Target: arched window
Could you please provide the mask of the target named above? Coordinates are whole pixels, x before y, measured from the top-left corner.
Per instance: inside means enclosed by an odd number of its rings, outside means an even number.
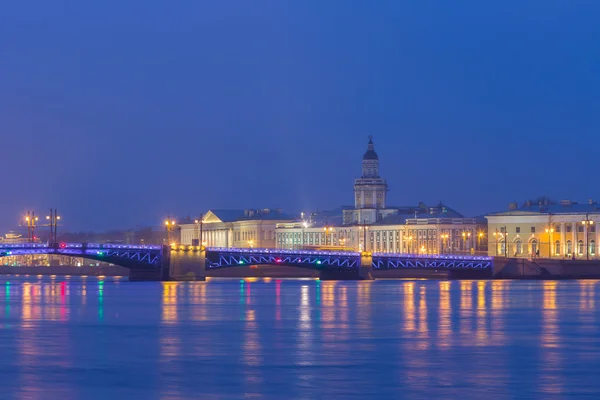
[[[506,245],[505,247],[505,242],[503,239],[502,241],[498,243],[498,254],[501,255],[505,255]]]
[[[559,256],[561,252],[560,247],[560,241],[557,240],[555,243],[555,255]]]
[[[566,253],[568,255],[572,254],[573,249],[572,248],[572,243],[569,239],[567,242],[567,246]]]
[[[578,243],[578,254],[580,255],[584,254],[584,244],[582,240],[579,240]]]
[[[531,242],[531,254],[536,255],[539,248],[538,247],[538,243],[537,239],[532,239]]]
[[[596,253],[596,244],[595,240],[591,240],[589,244],[589,249],[590,255],[595,255]]]
[[[520,239],[515,240],[516,254],[519,255],[523,253],[523,249],[522,242]]]

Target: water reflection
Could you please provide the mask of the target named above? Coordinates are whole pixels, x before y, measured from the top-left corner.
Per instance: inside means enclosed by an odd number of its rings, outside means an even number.
[[[548,394],[558,394],[562,393],[561,371],[561,355],[559,349],[561,343],[558,325],[558,314],[556,297],[558,281],[544,281],[543,286],[542,331],[540,340],[542,349],[541,354],[540,372],[541,374],[540,378],[541,392]]]
[[[162,291],[162,319],[164,323],[174,324],[177,320],[177,293],[178,283],[164,282],[162,284],[163,293]],[[99,305],[100,303],[100,290],[99,288]]]
[[[414,287],[416,283],[412,282],[406,282],[403,284],[404,290],[404,331],[411,332],[416,330],[415,317]]]
[[[0,377],[7,398],[43,398],[46,393],[64,393],[64,398],[120,398],[127,381],[138,389],[149,384],[165,398],[244,398],[249,397],[280,398],[338,398],[518,398],[522,395],[537,398],[561,397],[568,393],[594,394],[599,392],[597,358],[599,354],[597,335],[598,281],[559,282],[547,281],[387,281],[363,282],[214,280],[206,283],[152,283],[138,285],[91,279],[35,279],[3,283],[5,292],[0,310],[4,310],[0,340],[3,352],[3,373]],[[144,398],[157,398],[156,392],[147,392]],[[96,383],[102,374],[102,386]]]
[[[473,282],[469,281],[462,281],[460,284],[460,296],[461,300],[460,305],[460,332],[464,335],[470,335],[472,328],[472,307],[473,309],[472,288]],[[470,343],[470,337],[469,340]]]
[[[451,296],[450,292],[452,281],[439,281],[439,288],[440,295],[439,300],[439,313],[438,336],[438,345],[442,348],[448,348],[451,344],[451,335],[452,331],[451,316]]]

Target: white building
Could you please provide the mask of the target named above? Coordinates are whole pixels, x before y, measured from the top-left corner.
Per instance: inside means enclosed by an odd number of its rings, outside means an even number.
[[[254,210],[248,209],[246,210],[210,210],[204,214],[203,218],[193,222],[180,224],[180,244],[186,246],[202,243],[207,247],[244,248],[275,248],[275,228],[278,223],[289,222],[292,218],[284,214],[280,210],[266,209]]]
[[[477,230],[477,221],[473,218],[467,218],[441,203],[434,206],[428,206],[422,203],[417,206],[391,207],[386,205],[387,182],[379,176],[379,159],[370,136],[367,150],[362,159],[362,176],[354,181],[355,209],[342,209],[343,221],[340,226],[330,226],[324,221],[304,220],[277,224],[276,247],[289,249],[298,248],[330,247],[360,251],[439,254],[444,253],[469,253],[483,249],[486,239],[483,232]]]

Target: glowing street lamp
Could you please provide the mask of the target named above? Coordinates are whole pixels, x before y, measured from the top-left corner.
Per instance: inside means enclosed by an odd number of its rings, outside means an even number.
[[[172,218],[170,217],[166,217],[168,218],[164,221],[166,232],[167,230],[167,243],[170,243],[173,248],[175,244],[176,246],[176,241],[172,240],[172,236],[171,234],[174,230],[176,225],[176,221]]]
[[[549,257],[550,259],[551,257],[552,237],[554,230],[554,228],[550,226],[550,227],[545,229],[545,231],[548,235],[549,247],[548,251]]]
[[[449,237],[449,234],[447,233],[442,233],[440,236],[440,237],[442,241],[442,253],[444,253],[444,245],[445,241],[447,241]]]
[[[50,237],[49,241],[51,245],[56,245],[57,243],[57,232],[58,222],[61,218],[57,213],[57,209],[50,209],[50,215],[45,216],[47,221],[48,221],[48,225],[50,228]]]
[[[585,233],[586,237],[586,260],[589,260],[589,252],[590,254],[589,247],[589,228],[588,230],[587,226],[590,226],[594,224],[594,220],[589,220],[589,214],[586,213],[586,215],[585,220],[582,220],[582,225],[586,226]]]
[[[463,231],[462,234],[463,240],[464,238],[464,243],[465,251],[468,251],[467,240],[470,240],[471,234],[471,232],[469,231]]]
[[[30,211],[32,212],[27,212],[25,217],[25,221],[28,228],[28,241],[32,243],[35,239],[35,232],[36,224],[39,219],[39,218],[35,216],[35,211]]]
[[[254,241],[252,240],[248,240],[247,242],[249,247],[252,248],[253,248]]]

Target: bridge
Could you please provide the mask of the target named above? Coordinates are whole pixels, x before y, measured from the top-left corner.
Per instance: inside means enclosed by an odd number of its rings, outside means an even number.
[[[197,246],[161,246],[79,243],[64,243],[52,245],[31,243],[0,245],[0,257],[24,255],[45,254],[78,257],[111,263],[130,269],[130,280],[170,280],[179,273],[193,272],[197,279],[204,279],[207,271],[223,268],[257,265],[277,265],[312,269],[320,271],[322,279],[372,279],[371,272],[375,270],[406,269],[450,271],[451,277],[492,277],[493,257],[475,256],[404,254],[337,251],[291,250],[277,249],[205,248]]]
[[[276,265],[289,266],[319,270],[330,279],[372,279],[370,275],[373,270],[406,269],[414,269],[444,271],[450,271],[450,275],[454,277],[492,277],[493,257],[481,256],[405,254],[334,251],[289,250],[277,249],[247,249],[225,248],[207,248],[205,256],[205,270],[250,265]]]
[[[130,269],[130,280],[170,280],[170,250],[168,246],[127,245],[113,244],[83,243],[68,243],[52,244],[24,243],[20,244],[0,244],[0,257],[44,254],[77,257],[110,263]]]

